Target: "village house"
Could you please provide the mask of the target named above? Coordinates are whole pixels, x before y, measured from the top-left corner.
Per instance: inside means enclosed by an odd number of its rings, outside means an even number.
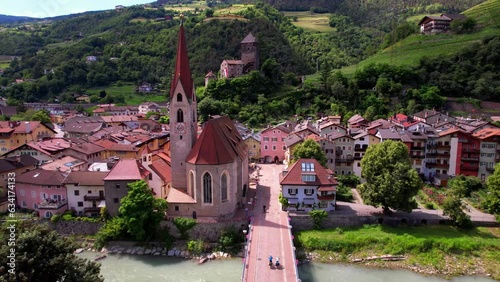
[[[99,105],[98,109],[93,110],[93,115],[96,116],[103,116],[107,115],[114,116],[122,116],[137,115],[138,113],[138,107],[134,106],[116,106],[113,104],[109,104],[111,105]]]
[[[305,138],[305,140],[310,139],[314,140],[316,142],[320,145],[322,151],[325,153],[326,157],[326,168],[332,171],[336,171],[336,147],[335,142],[327,138],[319,136],[315,134],[311,134]]]
[[[477,131],[472,135],[480,140],[480,154],[478,175],[484,182],[494,171],[495,165],[500,162],[500,128],[487,128]]]
[[[18,155],[18,156],[1,159],[0,160],[0,199],[7,195],[7,186],[8,178],[10,178],[9,174],[14,173],[15,175],[19,175],[22,173],[35,169],[37,165],[38,161],[34,158],[28,155]]]
[[[211,71],[209,71],[205,77],[205,87],[207,87],[207,85],[208,85],[210,81],[218,79],[217,78],[217,76]]]
[[[292,133],[286,137],[284,142],[286,149],[285,154],[285,158],[283,162],[287,167],[291,162],[293,160],[293,156],[295,149],[297,146],[302,144],[304,140],[304,138],[296,134]]]
[[[120,159],[114,166],[104,179],[105,195],[106,195],[105,200],[107,211],[111,216],[115,216],[118,214],[118,210],[120,206],[120,200],[128,194],[128,184],[141,180],[148,181],[150,173],[137,159]]]
[[[89,63],[93,63],[97,61],[97,57],[92,55],[90,56],[86,56],[86,62]]]
[[[39,214],[40,218],[50,218],[56,214],[60,214],[67,210],[67,193],[63,183],[66,175],[58,171],[51,171],[40,169],[36,169],[27,172],[20,175],[16,175],[16,200],[19,207],[31,210],[36,210]]]
[[[421,33],[428,34],[444,32],[448,31],[450,29],[450,25],[453,20],[462,20],[466,19],[466,16],[459,14],[442,14],[439,16],[425,16],[419,23]]]
[[[137,92],[146,93],[148,93],[152,91],[153,89],[152,85],[149,83],[143,83],[137,87]]]
[[[162,108],[161,106],[156,103],[152,102],[142,102],[138,107],[138,113],[144,115],[145,115],[149,112],[160,112]]]
[[[280,182],[282,195],[288,200],[288,210],[301,210],[308,211],[314,209],[322,209],[328,211],[334,211],[336,203],[336,188],[338,184],[331,170],[323,168],[316,159],[300,159],[287,170],[283,171]]]
[[[79,95],[74,99],[78,102],[83,103],[81,102],[86,103],[90,103],[90,96],[86,95]]]
[[[347,175],[353,173],[354,151],[354,139],[350,136],[339,132],[335,132],[330,134],[325,138],[334,142],[335,146],[335,152],[336,156],[335,161],[335,175]]]
[[[243,139],[245,142],[248,148],[248,155],[250,162],[257,162],[260,160],[261,156],[260,154],[261,150],[260,146],[261,144],[261,139],[259,134],[255,133],[253,134],[249,134],[243,137]]]
[[[53,129],[39,121],[0,121],[0,153],[3,154],[23,144],[25,144],[31,141],[36,141],[45,138],[49,137],[53,137],[56,132]]]
[[[65,173],[68,173],[72,171],[85,171],[87,167],[88,167],[86,162],[75,158],[70,156],[67,156],[48,162],[39,167],[45,170],[53,170]]]
[[[172,181],[171,160],[169,156],[163,152],[157,152],[153,153],[148,150],[145,150],[142,155],[142,165],[150,172],[149,179],[149,184],[152,190],[155,197],[159,198],[166,199],[171,189]]]
[[[78,215],[99,216],[101,207],[105,207],[104,181],[103,179],[107,176],[107,172],[83,171],[72,171],[63,182],[66,188],[68,197],[68,209],[74,212]]]
[[[353,173],[361,178],[361,160],[366,152],[369,146],[374,145],[380,143],[380,139],[374,135],[367,132],[364,132],[353,137],[354,141],[354,152]]]
[[[294,128],[295,127],[295,123],[287,121],[277,125],[273,127],[269,127],[260,132],[261,138],[261,154],[262,162],[266,163],[270,163],[272,162],[277,163],[285,161],[285,156],[286,148],[285,139]]]

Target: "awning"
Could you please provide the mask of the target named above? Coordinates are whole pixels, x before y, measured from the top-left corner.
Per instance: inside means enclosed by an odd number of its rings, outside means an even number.
[[[305,205],[311,205],[315,203],[315,199],[311,198],[305,198],[303,201]]]
[[[321,187],[317,190],[321,192],[322,191],[335,191],[335,188],[332,186],[324,186],[326,187]]]
[[[297,198],[288,198],[288,203],[289,205],[293,205],[297,204],[299,199]]]
[[[98,206],[99,208],[106,207],[106,205],[105,200],[102,200],[99,204]]]

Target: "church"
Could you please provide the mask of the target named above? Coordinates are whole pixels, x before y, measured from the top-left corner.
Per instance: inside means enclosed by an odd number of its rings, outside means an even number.
[[[230,218],[234,216],[238,207],[246,202],[246,194],[249,182],[248,167],[248,148],[239,134],[232,120],[228,116],[214,117],[203,124],[201,133],[198,137],[197,103],[194,84],[191,73],[183,24],[181,23],[178,38],[177,54],[174,73],[170,90],[170,150],[172,181],[172,186],[166,199],[169,204],[167,212],[169,216]]]

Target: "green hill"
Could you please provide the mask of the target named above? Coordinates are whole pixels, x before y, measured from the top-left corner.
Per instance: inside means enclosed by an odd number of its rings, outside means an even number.
[[[477,21],[477,27],[478,31],[468,34],[438,34],[432,35],[414,34],[395,44],[379,52],[373,56],[355,65],[343,68],[342,71],[347,75],[352,75],[355,71],[373,63],[387,63],[393,65],[401,65],[416,66],[422,57],[436,57],[442,55],[448,55],[456,53],[466,47],[478,42],[483,38],[489,36],[496,36],[500,35],[500,0],[489,0],[464,12],[463,14]]]

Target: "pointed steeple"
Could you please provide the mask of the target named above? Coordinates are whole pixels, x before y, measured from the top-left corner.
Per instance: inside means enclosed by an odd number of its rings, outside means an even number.
[[[174,74],[172,82],[171,81],[170,100],[174,95],[174,91],[180,82],[185,92],[186,97],[190,100],[193,99],[194,94],[193,91],[193,81],[191,75],[187,48],[183,25],[183,15],[181,15],[181,22],[180,29],[178,37],[178,44],[176,62]]]

